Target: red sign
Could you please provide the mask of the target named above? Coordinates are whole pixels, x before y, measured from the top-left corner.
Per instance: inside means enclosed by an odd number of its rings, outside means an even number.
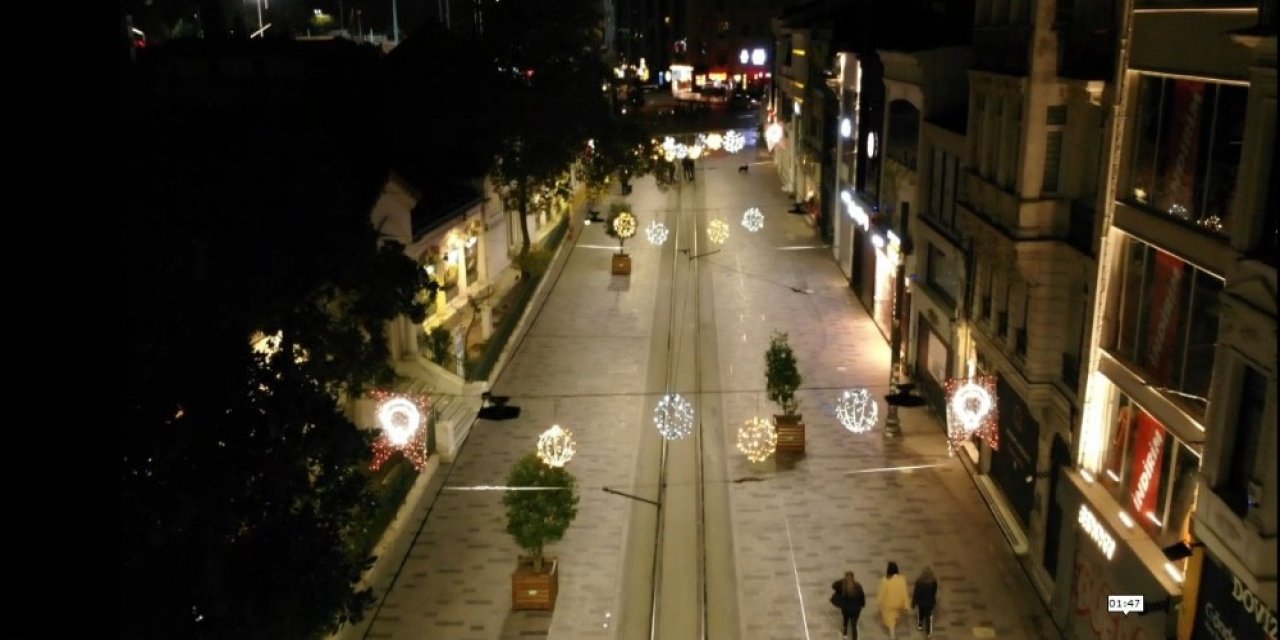
[[[1154,253],[1154,276],[1149,286],[1146,350],[1144,364],[1163,384],[1173,384],[1176,364],[1180,358],[1178,353],[1183,330],[1182,315],[1185,303],[1183,294],[1187,268],[1186,262],[1157,249]]]
[[[1156,511],[1159,499],[1159,491],[1162,469],[1164,443],[1167,435],[1163,426],[1145,411],[1138,411],[1137,434],[1131,463],[1130,482],[1130,503],[1138,517],[1157,523]]]

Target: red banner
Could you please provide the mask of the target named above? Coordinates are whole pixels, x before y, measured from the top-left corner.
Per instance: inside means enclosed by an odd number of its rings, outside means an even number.
[[[1165,130],[1166,149],[1165,154],[1169,167],[1163,181],[1165,201],[1157,203],[1160,209],[1191,220],[1195,209],[1195,185],[1197,174],[1206,83],[1186,80],[1167,81],[1166,86],[1171,94],[1167,99],[1172,103],[1165,117],[1171,121]]]
[[[1183,333],[1184,285],[1187,269],[1186,263],[1176,257],[1158,250],[1153,250],[1154,265],[1153,276],[1148,285],[1147,327],[1143,363],[1162,385],[1175,385],[1175,368],[1180,358],[1180,341]]]
[[[1137,517],[1148,522],[1157,522],[1158,515],[1156,511],[1158,507],[1163,458],[1163,451],[1166,435],[1164,427],[1145,411],[1138,411],[1136,439],[1131,461],[1130,483],[1129,481],[1131,505]]]

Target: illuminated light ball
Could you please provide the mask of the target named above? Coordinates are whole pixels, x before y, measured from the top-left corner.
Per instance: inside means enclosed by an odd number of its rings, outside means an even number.
[[[779,143],[783,136],[783,127],[777,122],[772,122],[766,129],[765,133],[767,145],[771,148]]]
[[[764,215],[757,207],[752,207],[745,211],[741,224],[745,228],[752,233],[757,232],[763,227],[764,221]]]
[[[705,145],[711,150],[718,150],[721,148],[723,141],[723,137],[718,133],[711,133],[705,137]]]
[[[624,211],[618,214],[613,221],[613,227],[615,232],[623,239],[629,239],[636,233],[637,223],[635,216],[629,212]]]
[[[670,234],[664,224],[658,221],[654,220],[647,225],[645,231],[647,239],[651,244],[658,245],[664,244]]]
[[[739,427],[737,435],[737,448],[753,463],[762,462],[775,453],[777,441],[777,432],[774,423],[770,420],[753,417]]]
[[[663,140],[662,145],[661,145],[663,149],[674,149],[675,145],[677,144],[674,138],[670,136],[666,136]]]
[[[984,387],[972,382],[959,386],[954,393],[950,403],[950,407],[953,413],[967,432],[976,431],[990,411],[993,404],[991,396]]]
[[[850,138],[852,134],[852,121],[847,117],[841,119],[839,127],[840,135],[844,138]]]
[[[739,132],[735,130],[728,130],[723,137],[723,148],[729,153],[733,154],[743,149],[745,145],[745,137]]]
[[[709,240],[716,244],[723,244],[728,239],[730,230],[728,223],[722,219],[718,218],[713,220],[709,223],[707,232]]]
[[[678,394],[667,394],[662,397],[655,408],[653,420],[656,427],[664,439],[673,440],[683,439],[692,433],[694,411],[692,406],[688,401]]]
[[[537,444],[537,456],[547,465],[553,467],[562,467],[571,460],[576,452],[576,444],[571,431],[564,429],[557,424],[551,427],[540,435]]]
[[[664,148],[663,155],[664,159],[668,162],[673,162],[676,158],[676,152],[674,148]]]
[[[689,156],[689,150],[687,146],[683,143],[679,143],[674,147],[674,151],[677,158],[683,159]]]
[[[391,444],[401,447],[407,444],[413,436],[422,426],[422,413],[414,403],[404,397],[390,397],[379,405],[376,413],[379,426]]]
[[[699,158],[702,155],[704,148],[702,145],[696,144],[688,147],[688,157],[695,160]]]
[[[864,433],[871,430],[876,424],[878,419],[878,406],[867,389],[861,388],[854,390],[845,390],[836,404],[836,417],[845,428],[856,434]]]

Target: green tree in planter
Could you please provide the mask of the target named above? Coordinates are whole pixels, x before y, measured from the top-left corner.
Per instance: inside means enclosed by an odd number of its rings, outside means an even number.
[[[795,397],[795,393],[805,380],[798,370],[795,356],[788,342],[788,337],[786,333],[775,331],[766,354],[766,389],[769,400],[779,405],[785,417],[792,418],[796,417],[799,404]]]
[[[578,495],[574,476],[566,470],[544,464],[533,452],[518,460],[507,477],[507,485],[513,487],[552,487],[559,490],[528,490],[508,491],[503,500],[507,510],[507,532],[513,536],[519,546],[532,557],[535,571],[543,571],[543,546],[560,540],[577,514]]]

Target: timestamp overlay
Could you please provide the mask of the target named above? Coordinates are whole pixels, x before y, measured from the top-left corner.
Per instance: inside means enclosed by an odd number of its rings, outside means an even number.
[[[1122,613],[1127,615],[1131,612],[1136,613],[1142,613],[1144,610],[1144,596],[1140,595],[1108,595],[1108,612],[1113,613]]]

